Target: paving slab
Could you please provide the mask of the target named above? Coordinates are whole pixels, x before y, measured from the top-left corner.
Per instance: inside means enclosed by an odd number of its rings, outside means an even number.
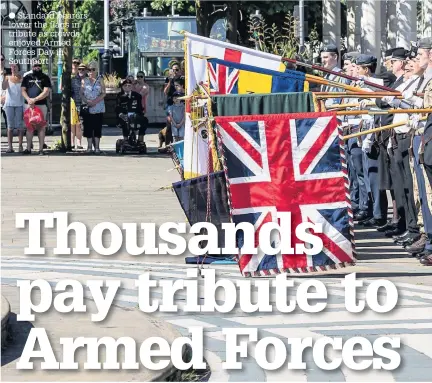
[[[95,304],[92,300],[86,299],[87,312],[62,314],[53,309],[45,313],[36,314],[35,322],[17,322],[16,315],[19,311],[19,287],[2,285],[2,292],[11,303],[10,336],[7,346],[2,353],[2,367],[1,372],[3,381],[31,381],[35,382],[64,381],[163,381],[177,371],[171,362],[168,367],[158,371],[153,371],[145,368],[139,361],[139,348],[144,340],[151,337],[160,337],[166,339],[170,345],[180,334],[173,326],[164,321],[148,315],[135,308],[126,308],[113,305],[106,319],[101,322],[92,322],[90,318],[91,313],[97,312]],[[137,358],[140,368],[136,370],[99,370],[91,371],[82,369],[87,357],[85,348],[81,348],[76,351],[76,361],[80,367],[79,371],[49,370],[42,370],[40,366],[41,358],[33,359],[34,365],[34,370],[18,370],[16,366],[28,336],[32,328],[45,328],[57,361],[62,361],[62,347],[59,342],[60,338],[97,337],[95,338],[110,337],[117,339],[123,337],[131,337],[136,341]],[[124,348],[119,346],[118,357],[119,364],[124,361]],[[101,347],[99,353],[101,363],[105,362],[105,348]],[[40,298],[40,294],[33,297],[37,303]]]

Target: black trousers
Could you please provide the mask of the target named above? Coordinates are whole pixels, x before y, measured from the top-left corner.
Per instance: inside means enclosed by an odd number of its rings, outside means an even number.
[[[390,155],[390,170],[397,208],[400,218],[400,227],[402,230],[407,229],[412,233],[419,233],[419,227],[417,223],[417,214],[415,206],[413,187],[413,180],[410,166],[409,151],[411,139],[409,135],[396,135],[397,143],[397,148],[394,149],[392,155]]]
[[[137,115],[135,121],[138,126],[139,123],[139,136],[144,136],[146,132],[148,125],[148,121],[147,117],[141,115]],[[117,120],[118,124],[121,128],[123,133],[123,137],[128,137],[130,132],[127,123],[122,119],[118,117]]]

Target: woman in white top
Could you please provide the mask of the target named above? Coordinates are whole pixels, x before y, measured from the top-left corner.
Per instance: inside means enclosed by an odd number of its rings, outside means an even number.
[[[19,152],[23,152],[23,138],[24,134],[23,117],[24,99],[21,93],[21,89],[22,77],[19,72],[20,69],[19,64],[11,64],[11,75],[5,76],[2,83],[2,89],[7,91],[4,106],[8,123],[7,133],[8,139],[8,148],[7,153],[13,153],[13,137],[14,129],[18,129],[19,135]]]

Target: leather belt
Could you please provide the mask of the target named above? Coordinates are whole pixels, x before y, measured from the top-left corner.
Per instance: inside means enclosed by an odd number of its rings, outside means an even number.
[[[408,133],[396,133],[395,135],[397,139],[404,139],[412,136]]]

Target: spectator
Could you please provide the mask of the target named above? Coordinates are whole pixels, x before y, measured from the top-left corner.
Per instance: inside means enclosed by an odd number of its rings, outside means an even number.
[[[181,93],[185,93],[185,82],[183,77],[181,77],[179,78],[174,80],[174,85],[176,92]]]
[[[4,108],[3,107],[5,101],[6,95],[6,91],[1,90],[0,107],[2,117],[3,116],[5,122],[5,126],[7,129],[7,119]],[[5,57],[2,53],[1,55],[1,67],[0,69],[1,73],[0,78],[0,82],[3,83],[4,78],[7,74],[6,69],[4,66],[5,61]]]
[[[2,84],[2,89],[6,91],[5,101],[4,105],[8,123],[7,131],[8,143],[8,148],[7,153],[13,153],[13,137],[15,127],[18,131],[19,135],[19,152],[23,153],[23,138],[24,134],[23,117],[24,99],[21,90],[22,77],[20,73],[20,69],[19,64],[11,64],[11,75],[4,77]]]
[[[171,125],[171,132],[175,142],[181,141],[184,137],[185,127],[185,106],[184,101],[179,98],[185,95],[183,93],[175,92],[173,95],[173,104],[170,108],[169,112],[169,116],[168,118]]]
[[[45,132],[47,125],[46,121],[47,119],[47,98],[50,92],[51,84],[49,77],[42,72],[42,65],[36,58],[32,63],[32,72],[24,76],[21,86],[22,94],[25,100],[24,109],[24,113],[27,109],[36,107],[41,110],[45,121],[44,125],[37,128],[38,129],[39,145],[39,154],[43,155]],[[32,149],[32,144],[34,131],[30,129],[27,129],[27,149],[22,153],[26,154],[30,154]]]
[[[136,82],[134,86],[134,91],[140,94],[142,98],[142,105],[144,114],[146,114],[147,110],[147,99],[149,92],[149,87],[145,80],[145,76],[143,71],[139,71],[137,74],[137,78]]]
[[[165,80],[164,94],[166,95],[167,99],[166,109],[169,105],[173,105],[173,101],[172,97],[175,92],[176,92],[174,84],[174,80],[175,80],[181,77],[181,72],[180,67],[178,63],[173,63],[171,68],[169,77]]]
[[[76,149],[83,149],[82,144],[82,136],[83,120],[80,114],[81,102],[82,104],[80,93],[82,79],[87,76],[87,66],[80,63],[79,59],[74,59],[72,69],[72,89],[71,98],[72,96],[71,105],[71,133],[72,137],[71,141],[74,148],[75,146],[75,137],[77,141]]]
[[[89,71],[89,76],[83,78],[80,92],[82,103],[88,105],[88,113],[85,113],[84,122],[84,135],[87,139],[88,144],[87,153],[92,153],[93,138],[94,140],[95,153],[100,155],[100,141],[102,134],[103,115],[105,111],[105,105],[104,100],[106,93],[105,85],[102,77],[97,75],[97,62],[92,62],[88,65]]]

